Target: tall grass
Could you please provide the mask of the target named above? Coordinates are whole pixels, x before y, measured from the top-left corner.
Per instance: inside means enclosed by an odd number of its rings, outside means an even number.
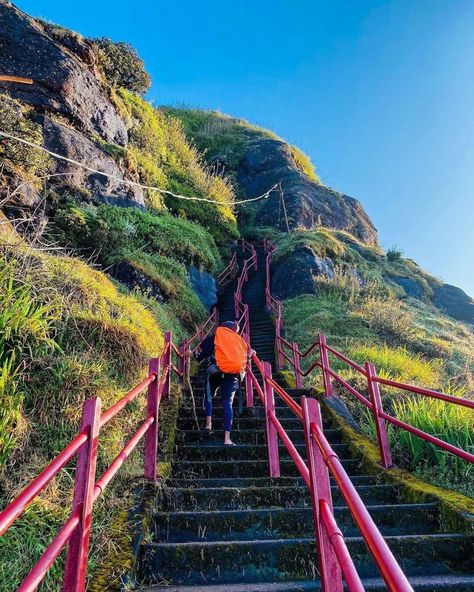
[[[470,453],[474,453],[474,419],[472,410],[462,406],[426,397],[414,397],[410,396],[392,402],[395,416],[399,419]],[[398,429],[393,432],[393,439],[397,439],[404,450],[408,451],[410,465],[415,469],[420,466],[434,466],[438,468],[441,475],[454,482],[464,481],[464,485],[468,486],[469,481],[473,487],[474,469],[472,465],[452,454],[402,429]]]

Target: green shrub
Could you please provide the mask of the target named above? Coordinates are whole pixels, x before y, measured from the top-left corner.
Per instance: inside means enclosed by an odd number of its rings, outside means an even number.
[[[185,265],[195,264],[202,265],[212,272],[220,266],[220,256],[212,236],[198,225],[165,213],[144,212],[135,208],[121,208],[103,205],[98,207],[68,202],[56,211],[54,221],[55,235],[61,243],[83,249],[89,253],[99,253],[100,260],[107,262],[121,251],[133,251],[159,255],[173,254],[177,261]]]
[[[235,217],[233,211],[234,193],[232,185],[227,177],[213,168],[205,165],[198,150],[188,142],[183,132],[180,121],[165,110],[155,108],[135,94],[121,88],[116,95],[116,101],[127,124],[130,141],[127,158],[128,169],[139,175],[140,180],[145,184],[162,188],[179,195],[210,199],[221,203],[216,204],[193,200],[184,200],[165,194],[161,198],[157,192],[147,191],[148,204],[160,209],[164,204],[177,216],[196,221],[212,235],[218,244],[225,244],[230,240],[238,237]]]
[[[33,148],[15,141],[0,137],[0,160],[13,172],[30,181],[34,182],[36,177],[44,174],[48,166],[49,158],[42,152]],[[33,121],[33,110],[5,94],[0,93],[0,118],[2,131],[6,132],[36,144],[43,144],[42,127]]]
[[[402,258],[404,254],[402,250],[398,247],[397,246],[393,246],[388,249],[386,254],[388,261],[392,262],[398,260]]]
[[[130,44],[123,42],[114,42],[107,38],[97,38],[92,40],[96,48],[98,56],[99,65],[106,79],[112,86],[123,87],[131,91],[141,94],[145,94],[151,85],[151,80],[149,75],[145,69],[143,60],[138,55],[136,51]]]

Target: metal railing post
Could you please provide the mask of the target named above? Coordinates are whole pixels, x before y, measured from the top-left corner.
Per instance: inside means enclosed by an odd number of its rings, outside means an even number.
[[[74,486],[72,508],[72,514],[76,511],[78,507],[82,505],[81,517],[80,521],[69,541],[66,559],[62,592],[84,592],[86,579],[91,525],[96,471],[101,411],[101,399],[97,397],[84,402],[82,412],[81,431],[88,430],[88,440],[81,448],[78,453]]]
[[[164,356],[162,356],[162,371],[163,373],[167,372],[166,378],[164,382],[163,395],[164,398],[169,398],[171,393],[171,377],[172,371],[171,367],[172,357],[172,350],[171,346],[172,340],[172,333],[168,331],[169,332],[165,332],[164,340],[165,352]]]
[[[322,373],[324,390],[326,396],[331,397],[333,396],[333,388],[331,378],[329,371],[330,366],[328,354],[326,347],[326,336],[323,334],[318,334],[319,349],[322,368]]]
[[[365,368],[367,376],[369,394],[372,405],[372,411],[377,435],[377,439],[380,453],[381,463],[384,468],[389,468],[393,465],[391,451],[388,438],[386,423],[384,419],[379,415],[383,410],[382,402],[378,383],[374,379],[376,376],[376,370],[374,364],[367,362],[365,364]]]
[[[282,309],[281,304],[282,303],[278,302],[278,309],[276,321],[276,333],[277,355],[277,359],[278,369],[282,370],[283,366],[283,362],[282,347],[281,338],[282,316]]]
[[[179,354],[178,369],[181,374],[179,377],[179,383],[184,385],[186,368],[187,359],[186,361],[187,345],[185,340],[181,345],[179,349]]]
[[[271,364],[267,362],[263,362],[263,373],[264,389],[265,409],[267,444],[269,468],[270,477],[280,477],[280,463],[278,443],[278,434],[276,428],[270,418],[269,413],[275,413],[274,391],[273,388],[267,379],[272,377],[272,373]]]
[[[161,373],[161,358],[154,358],[149,361],[149,375],[156,374],[155,380],[148,386],[147,397],[147,419],[154,416],[154,422],[149,428],[145,435],[144,462],[144,475],[145,479],[155,481],[157,474],[156,470],[157,464],[158,428],[159,388]]]
[[[322,588],[323,592],[343,592],[342,574],[337,557],[327,532],[322,522],[320,511],[320,501],[326,502],[332,514],[333,511],[329,472],[318,446],[311,434],[311,424],[315,424],[322,428],[322,417],[319,403],[314,399],[302,396],[303,424],[308,466],[310,477],[310,493],[312,505],[318,559],[320,571]]]
[[[247,362],[247,365],[245,378],[246,400],[246,405],[248,409],[254,406],[253,383],[251,378],[252,368],[252,362],[250,358]]]
[[[298,389],[302,388],[302,380],[300,362],[300,357],[297,342],[292,342],[293,361],[296,386]]]

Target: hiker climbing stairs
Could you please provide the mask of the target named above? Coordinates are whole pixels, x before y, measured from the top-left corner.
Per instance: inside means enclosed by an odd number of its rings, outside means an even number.
[[[214,424],[215,430],[211,435],[197,430],[192,408],[183,402],[179,417],[176,449],[171,478],[167,481],[152,518],[152,540],[142,543],[139,556],[138,580],[149,592],[165,589],[169,592],[190,590],[215,592],[252,591],[292,592],[320,590],[311,503],[308,489],[284,447],[280,446],[281,478],[269,479],[264,412],[258,400],[254,409],[243,408],[241,414],[234,402],[236,413],[232,435],[237,447],[222,446],[221,403],[216,398]],[[472,592],[474,588],[473,540],[468,534],[442,531],[439,505],[429,497],[422,503],[410,503],[403,495],[402,488],[366,473],[328,417],[323,417],[324,433],[415,590],[421,592]],[[270,317],[265,311],[265,276],[263,254],[260,250],[258,271],[251,273],[243,293],[245,302],[249,305],[251,344],[260,359],[274,363],[274,331]],[[335,483],[331,477],[331,490],[336,521],[343,532],[348,548],[367,592],[387,589]],[[306,455],[301,421],[281,399],[276,396],[276,414],[302,457]],[[233,319],[233,283],[220,297],[220,321]],[[203,419],[199,408],[206,373],[201,370],[191,379],[202,429]],[[285,389],[297,401],[311,392],[306,389]],[[280,375],[275,372],[276,381],[282,384]]]

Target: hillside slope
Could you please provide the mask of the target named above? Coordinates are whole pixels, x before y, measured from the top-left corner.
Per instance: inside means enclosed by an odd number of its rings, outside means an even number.
[[[31,18],[6,0],[0,0],[0,71],[33,78],[33,86],[0,82],[0,129],[110,175],[105,176],[4,138],[0,142],[0,284],[4,297],[0,307],[0,506],[25,484],[76,433],[82,401],[100,395],[107,407],[143,376],[148,358],[161,352],[164,331],[172,330],[178,342],[202,321],[216,296],[215,274],[222,268],[239,233],[254,239],[269,237],[278,247],[273,266],[273,290],[284,302],[285,322],[291,337],[308,344],[322,330],[357,359],[371,359],[388,375],[456,392],[473,391],[474,301],[458,289],[444,284],[395,251],[382,252],[374,225],[358,201],[323,185],[306,155],[271,132],[217,112],[153,106],[143,98],[150,82],[142,61],[131,46],[103,39],[87,39],[67,29]],[[11,557],[0,575],[0,589],[13,590],[66,514],[72,473],[64,470],[57,485],[48,489],[14,530],[0,540],[0,555]],[[111,512],[127,504],[127,478],[140,474],[141,467],[132,460],[106,504],[99,505],[92,566],[103,561],[110,549]],[[116,455],[142,410],[136,406],[107,432],[107,447],[99,461],[102,467]],[[266,191],[276,184],[280,185],[265,201],[234,207],[235,197],[245,199]],[[44,590],[57,590],[60,565],[49,576]],[[449,484],[462,485],[463,474],[446,473]],[[467,420],[461,417],[455,419],[461,435]],[[431,458],[424,468],[437,471]],[[286,232],[285,208],[291,233]],[[445,423],[438,429],[454,431]]]

